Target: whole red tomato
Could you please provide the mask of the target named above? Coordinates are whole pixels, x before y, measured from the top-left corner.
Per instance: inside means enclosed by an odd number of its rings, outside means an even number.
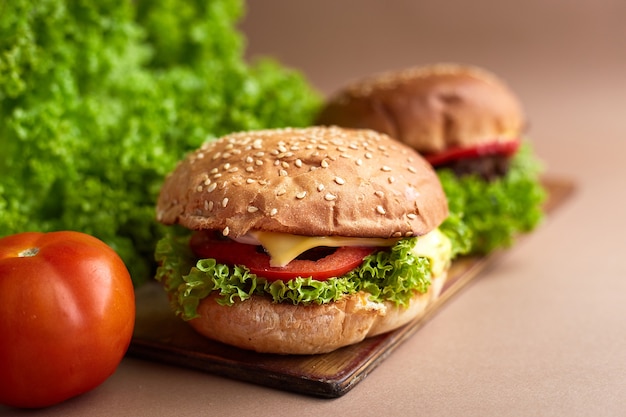
[[[28,233],[0,238],[0,403],[16,407],[42,407],[58,403],[97,387],[113,374],[127,350],[132,336],[135,316],[134,289],[127,269],[116,252],[100,240],[86,234],[75,232]]]

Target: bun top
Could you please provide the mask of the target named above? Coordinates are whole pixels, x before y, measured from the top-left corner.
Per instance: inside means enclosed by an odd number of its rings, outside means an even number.
[[[439,180],[431,166],[415,151],[383,134],[368,130],[356,130],[333,127],[312,127],[300,129],[292,128],[235,133],[207,143],[184,159],[166,178],[157,202],[157,219],[164,224],[180,224],[192,230],[212,229],[234,238],[244,235],[250,230],[278,232],[309,236],[378,237],[383,238],[422,235],[436,228],[448,215],[447,202]]]
[[[318,117],[317,123],[323,125],[336,125],[353,128],[367,128],[385,133],[405,143],[424,154],[440,152],[453,147],[466,147],[491,142],[518,139],[525,127],[525,117],[521,104],[513,92],[496,76],[480,68],[455,64],[438,64],[424,67],[418,67],[376,75],[356,82],[339,91],[330,98]]]

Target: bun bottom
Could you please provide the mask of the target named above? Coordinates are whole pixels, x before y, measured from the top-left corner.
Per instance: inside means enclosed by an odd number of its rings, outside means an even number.
[[[373,302],[368,300],[369,293],[360,292],[333,303],[322,305],[298,305],[275,303],[263,296],[253,296],[248,300],[237,302],[231,306],[221,306],[215,300],[217,295],[211,295],[201,301],[197,311],[200,316],[188,322],[196,332],[211,339],[240,348],[264,353],[287,354],[314,354],[327,353],[342,347],[358,343],[365,339],[394,330],[422,316],[426,310],[439,296],[447,278],[447,272],[434,279],[426,293],[416,293],[407,307],[397,306],[390,302]]]

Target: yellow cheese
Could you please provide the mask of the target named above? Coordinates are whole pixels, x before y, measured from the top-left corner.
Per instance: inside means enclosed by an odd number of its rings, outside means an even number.
[[[369,246],[376,247],[394,245],[399,239],[367,238],[341,237],[332,236],[324,237],[312,237],[270,232],[253,231],[249,234],[262,245],[270,256],[270,265],[276,267],[284,266],[304,252],[315,247]]]
[[[438,228],[429,233],[419,237],[413,251],[416,256],[428,258],[430,261],[432,274],[436,277],[440,275],[443,271],[449,267],[452,247],[449,238],[442,233]]]
[[[400,239],[368,238],[342,237],[335,236],[321,237],[312,237],[270,232],[252,231],[249,236],[254,242],[262,245],[270,256],[270,266],[279,267],[286,265],[301,254],[310,249],[317,247],[368,246],[375,247],[392,246]],[[425,257],[430,260],[432,273],[436,276],[440,274],[450,265],[451,244],[449,240],[438,228],[429,233],[417,238],[417,243],[413,250],[414,254],[419,257]]]

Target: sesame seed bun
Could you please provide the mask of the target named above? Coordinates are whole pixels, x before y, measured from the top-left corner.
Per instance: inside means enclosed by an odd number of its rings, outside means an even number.
[[[385,135],[371,131],[314,127],[303,129],[282,129],[237,133],[209,142],[183,160],[165,180],[157,204],[157,219],[164,224],[180,224],[192,230],[208,229],[221,231],[225,235],[236,238],[252,230],[287,233],[308,236],[378,237],[385,238],[423,235],[437,227],[448,215],[446,198],[434,171],[419,154]]]
[[[417,67],[375,75],[352,83],[331,96],[317,118],[317,123],[321,125],[337,125],[352,128],[366,128],[385,133],[425,154],[433,154],[452,148],[462,148],[492,142],[519,139],[525,127],[525,116],[519,100],[504,82],[493,74],[480,68],[456,64],[438,64],[429,66]]]
[[[447,202],[440,183],[432,167],[415,151],[383,134],[368,130],[357,130],[332,127],[313,127],[301,129],[292,128],[235,133],[206,144],[183,160],[166,179],[157,203],[157,217],[163,224],[180,224],[192,230],[217,230],[233,239],[252,231],[267,231],[309,236],[375,237],[382,238],[419,236],[433,231],[448,216]],[[279,303],[257,294],[228,306],[218,304],[219,291],[214,291],[199,301],[196,317],[187,321],[200,335],[241,348],[270,353],[289,354],[314,354],[327,352],[359,342],[365,338],[393,330],[422,315],[438,295],[445,282],[447,270],[432,269],[432,283],[423,294],[416,289],[406,307],[388,301],[378,302],[369,300],[371,294],[361,291],[324,304],[305,304]],[[179,295],[168,294],[174,303]]]

